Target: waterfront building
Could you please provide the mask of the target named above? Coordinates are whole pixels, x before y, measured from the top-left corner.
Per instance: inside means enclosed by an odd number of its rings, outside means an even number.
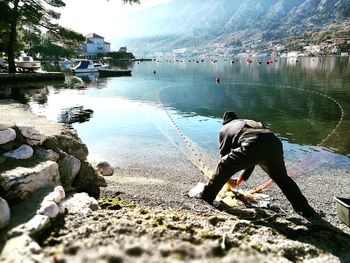
[[[127,47],[120,47],[119,52],[126,53],[127,53]]]
[[[86,41],[82,46],[82,54],[87,57],[94,57],[98,54],[106,54],[110,52],[110,48],[111,44],[110,43],[105,41],[103,37],[99,35],[94,33],[89,33],[91,34],[86,35]]]

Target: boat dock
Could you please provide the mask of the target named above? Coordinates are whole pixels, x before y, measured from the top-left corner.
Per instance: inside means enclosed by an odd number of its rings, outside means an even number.
[[[37,81],[56,80],[65,80],[65,75],[61,72],[35,72],[33,73],[0,73],[0,83],[11,82]]]
[[[131,70],[123,70],[117,69],[101,68],[102,69],[98,69],[98,71],[101,77],[109,77],[126,76],[131,76]]]

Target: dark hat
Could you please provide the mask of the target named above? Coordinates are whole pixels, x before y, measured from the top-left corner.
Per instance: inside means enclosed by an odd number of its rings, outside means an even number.
[[[233,120],[238,118],[236,114],[235,113],[231,111],[226,111],[228,112],[225,112],[223,116],[223,120],[222,124],[224,125],[228,123]]]

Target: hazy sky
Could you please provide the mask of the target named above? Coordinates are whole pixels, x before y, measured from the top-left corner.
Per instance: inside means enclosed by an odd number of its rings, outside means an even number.
[[[63,26],[70,28],[83,34],[94,33],[104,36],[106,41],[110,42],[114,39],[122,37],[129,36],[135,32],[130,32],[130,28],[137,28],[133,25],[138,22],[127,18],[132,15],[143,10],[159,4],[170,2],[172,0],[142,0],[140,5],[136,4],[132,5],[126,4],[122,4],[122,0],[65,0],[66,6],[65,8],[59,10],[61,13],[61,18],[58,22]],[[112,44],[112,49],[118,47],[113,47],[113,41]]]

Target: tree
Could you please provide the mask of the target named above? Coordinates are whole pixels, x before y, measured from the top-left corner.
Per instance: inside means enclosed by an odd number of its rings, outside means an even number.
[[[7,48],[8,38],[9,34],[7,33],[9,32],[8,27],[9,23],[7,22],[10,21],[10,9],[9,7],[4,1],[0,0],[0,52],[4,52]]]
[[[61,15],[52,8],[62,8],[66,5],[63,0],[0,0],[0,22],[8,27],[7,50],[9,66],[9,72],[16,72],[15,61],[15,54],[18,28],[30,27],[35,28],[43,28],[47,29],[52,38],[59,40],[63,43],[69,45],[75,44],[80,41],[84,41],[84,38],[81,34],[58,25],[57,21]],[[139,0],[121,0],[125,3],[139,3]]]

